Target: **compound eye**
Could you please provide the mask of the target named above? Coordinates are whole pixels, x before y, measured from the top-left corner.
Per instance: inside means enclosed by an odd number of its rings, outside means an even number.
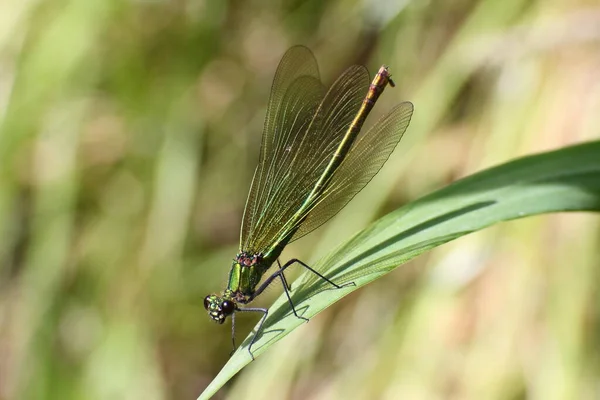
[[[235,309],[235,306],[233,302],[229,301],[225,300],[227,301],[223,301],[222,306],[222,310],[225,315],[229,315],[233,313]]]
[[[204,298],[204,307],[207,311],[209,308],[211,303],[210,298],[211,296],[209,295]]]

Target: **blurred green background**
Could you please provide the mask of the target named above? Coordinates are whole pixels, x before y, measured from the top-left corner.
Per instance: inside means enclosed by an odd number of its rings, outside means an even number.
[[[230,355],[230,326],[210,322],[201,304],[205,295],[222,289],[235,253],[244,203],[257,159],[265,107],[276,64],[289,45],[304,44],[314,50],[326,85],[352,63],[363,63],[373,70],[388,63],[398,87],[385,91],[373,113],[377,117],[404,99],[416,104],[413,122],[386,167],[341,214],[321,229],[288,247],[282,256],[312,262],[377,217],[467,174],[528,154],[600,137],[600,3],[596,0],[330,1],[2,0],[0,10],[0,399],[193,399],[205,388]],[[453,242],[423,256],[348,297],[289,336],[244,370],[217,398],[277,399],[600,399],[600,217],[590,214],[563,214],[506,223]],[[238,341],[258,322],[254,316],[238,317]],[[282,290],[275,284],[255,304],[267,307]]]

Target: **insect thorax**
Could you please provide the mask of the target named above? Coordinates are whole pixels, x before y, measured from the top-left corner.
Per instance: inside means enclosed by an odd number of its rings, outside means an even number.
[[[234,260],[230,271],[227,289],[223,294],[227,293],[234,300],[241,303],[245,303],[249,302],[256,287],[260,281],[263,274],[268,267],[265,268],[265,261],[261,253],[240,252]]]

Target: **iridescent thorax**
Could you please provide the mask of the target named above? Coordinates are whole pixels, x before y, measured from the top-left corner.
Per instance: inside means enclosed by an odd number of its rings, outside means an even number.
[[[212,319],[221,324],[225,321],[226,317],[239,309],[237,303],[245,304],[249,303],[254,297],[256,287],[260,282],[265,270],[270,267],[261,253],[240,252],[233,261],[230,271],[227,288],[222,292],[220,296],[215,294],[207,296],[204,301],[205,308]]]
[[[228,316],[232,316],[232,338],[235,349],[235,315],[238,311],[263,313],[258,328],[247,349],[253,358],[251,349],[268,315],[267,308],[241,307],[257,297],[275,280],[280,280],[292,311],[297,318],[308,320],[296,311],[284,272],[290,265],[299,264],[336,289],[354,284],[350,282],[339,285],[298,259],[291,259],[281,265],[278,259],[286,245],[316,229],[342,209],[373,177],[387,160],[407,128],[413,111],[413,105],[409,102],[400,103],[362,135],[361,130],[367,117],[387,85],[395,86],[386,65],[380,68],[371,82],[366,67],[358,65],[351,66],[326,90],[321,81],[318,65],[311,51],[303,46],[294,46],[285,53],[276,72],[267,109],[258,165],[255,171],[246,204],[240,234],[240,249],[231,266],[227,286],[223,292],[206,296],[204,306],[211,319],[222,324]],[[264,275],[276,261],[278,269],[261,281]]]

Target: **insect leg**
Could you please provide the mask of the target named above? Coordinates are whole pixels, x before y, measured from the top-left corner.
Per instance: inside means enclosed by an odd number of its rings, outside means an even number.
[[[288,282],[283,272],[281,272],[281,278],[284,284],[287,288],[289,290],[291,290],[291,286]],[[278,258],[277,260],[277,263],[279,267],[279,269],[280,271],[282,267],[280,262]]]
[[[349,286],[355,286],[354,282],[342,285],[338,285],[303,262],[297,259],[291,259],[282,266],[265,280],[246,302],[249,302],[258,296],[271,284],[273,280],[282,275],[285,269],[286,269],[295,263],[298,263],[324,280],[333,286],[338,289]],[[287,281],[283,277],[284,284],[287,284]]]
[[[278,277],[282,280],[285,292],[293,312],[296,317],[307,321],[309,320],[298,315],[289,293],[289,286],[283,274],[285,269],[296,263],[298,263],[306,268],[333,286],[338,289],[355,284],[353,282],[343,285],[338,285],[315,270],[303,262],[297,259],[291,259],[282,266],[265,280],[253,294],[248,301],[249,302],[258,296]]]
[[[315,270],[305,263],[298,259],[290,259],[282,268],[281,266],[280,271],[282,271],[291,265],[295,263],[299,263],[299,264],[313,273],[333,286],[338,289],[348,286],[355,286],[354,282],[348,283],[350,284],[339,285],[335,283],[326,277]]]
[[[235,312],[231,314],[232,328],[231,338],[232,340],[232,350],[230,354],[230,357],[234,353],[236,349],[235,336]]]
[[[262,329],[264,322],[268,314],[268,310],[264,308],[240,308],[236,311],[243,312],[259,312],[263,313],[256,332],[251,341],[248,347],[248,351],[252,359],[254,361],[254,357],[252,353],[251,349],[255,342],[259,333],[263,330]]]

